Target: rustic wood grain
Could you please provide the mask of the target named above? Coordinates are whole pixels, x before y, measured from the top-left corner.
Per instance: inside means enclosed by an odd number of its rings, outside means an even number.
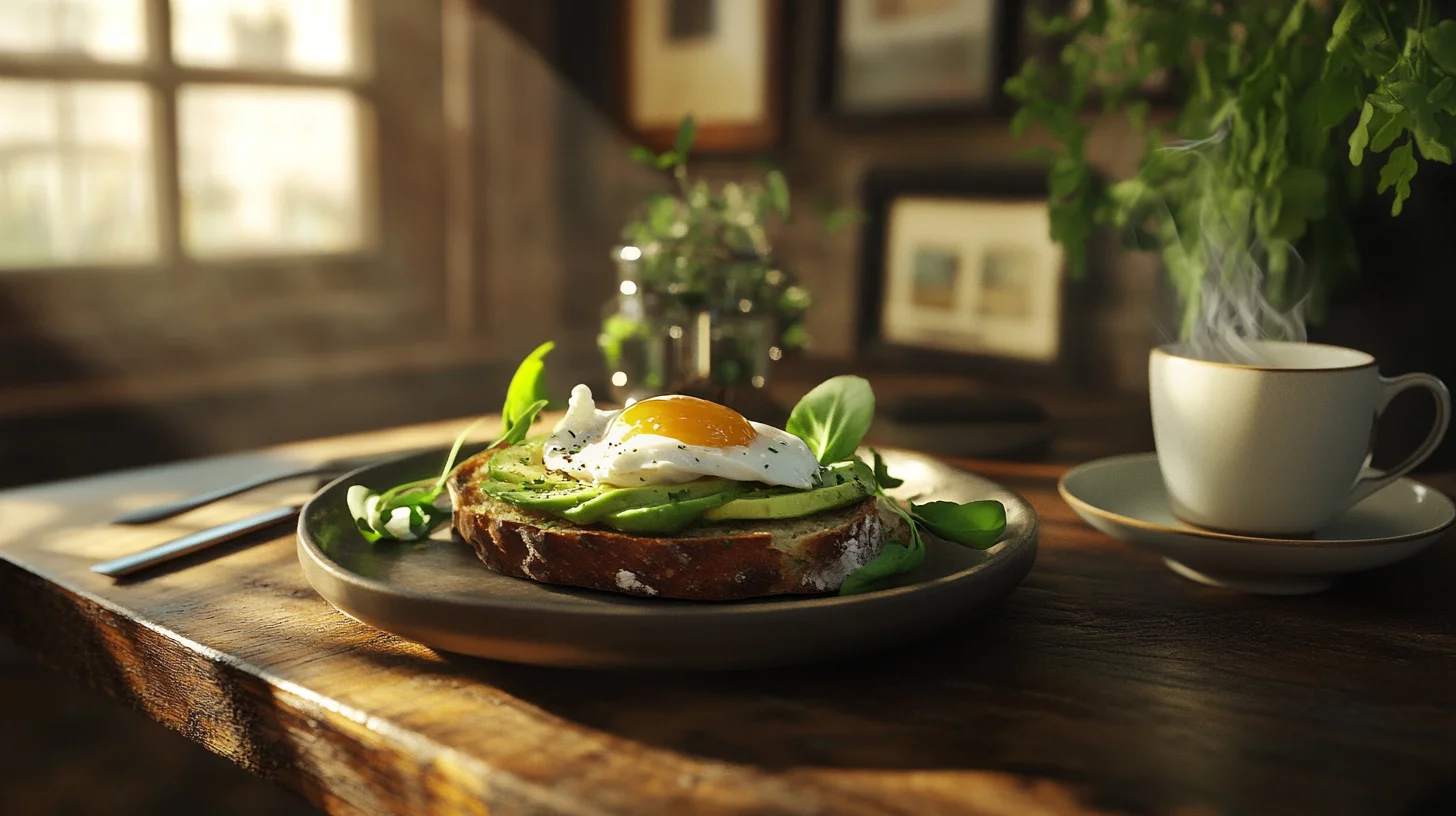
[[[1333,592],[1305,598],[1255,598],[1196,586],[1173,575],[1155,557],[1129,549],[1083,526],[1054,494],[1059,467],[1041,464],[960,463],[1022,492],[1042,516],[1042,553],[1029,578],[996,611],[943,640],[826,666],[717,674],[612,673],[538,669],[439,654],[355,623],[319,600],[302,578],[287,529],[180,565],[148,579],[115,585],[86,571],[89,563],[256,510],[310,485],[286,485],[197,511],[153,528],[109,530],[98,523],[117,511],[304,460],[446,442],[460,424],[448,422],[0,494],[0,626],[24,648],[215,751],[337,813],[1075,814],[1124,812],[1186,814],[1291,812],[1429,814],[1456,812],[1456,592],[1456,553],[1448,540],[1409,562],[1348,580]]]

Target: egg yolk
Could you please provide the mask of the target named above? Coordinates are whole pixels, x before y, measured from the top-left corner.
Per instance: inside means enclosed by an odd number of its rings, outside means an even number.
[[[625,428],[621,438],[625,439],[640,434],[654,434],[674,439],[684,444],[705,447],[729,447],[746,446],[756,438],[757,432],[743,416],[727,407],[699,398],[683,396],[666,396],[646,399],[627,408],[614,420]]]

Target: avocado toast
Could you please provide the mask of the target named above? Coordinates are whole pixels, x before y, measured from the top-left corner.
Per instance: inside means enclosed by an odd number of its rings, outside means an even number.
[[[491,570],[527,579],[655,598],[729,600],[772,595],[870,592],[888,578],[916,571],[924,561],[928,536],[982,550],[995,544],[1006,527],[1005,508],[997,501],[907,503],[889,498],[885,491],[901,485],[871,448],[869,462],[859,456],[860,444],[873,419],[874,395],[867,381],[850,375],[831,378],[810,391],[794,408],[784,429],[753,422],[727,407],[681,394],[653,397],[619,408],[597,409],[588,387],[577,385],[562,419],[546,434],[529,435],[545,404],[542,357],[552,348],[548,342],[527,358],[512,379],[502,413],[502,433],[490,447],[455,467],[454,462],[470,429],[459,435],[439,478],[408,483],[377,493],[361,485],[350,486],[346,497],[358,530],[371,543],[420,540],[449,518],[456,532]],[[450,509],[437,502],[448,490]]]
[[[540,442],[486,451],[462,463],[448,480],[455,529],[489,568],[501,573],[534,580],[645,596],[700,600],[728,600],[779,594],[833,592],[852,572],[873,560],[902,522],[875,497],[872,472],[857,462],[825,470],[825,484],[805,491],[765,487],[711,478],[685,484],[620,488],[579,486],[551,481],[540,463]],[[689,514],[696,524],[679,522]]]

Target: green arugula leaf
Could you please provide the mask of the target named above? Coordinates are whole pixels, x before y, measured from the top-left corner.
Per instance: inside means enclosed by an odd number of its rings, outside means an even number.
[[[1456,21],[1447,19],[1425,31],[1422,41],[1426,51],[1437,64],[1449,74],[1456,74]]]
[[[925,558],[925,551],[923,547],[908,547],[895,543],[886,543],[878,556],[851,573],[840,586],[839,595],[843,596],[861,594],[874,589],[876,584],[893,576],[912,573],[921,567]]]
[[[1429,106],[1439,109],[1446,109],[1448,103],[1456,99],[1456,78],[1448,76],[1443,79],[1430,91],[1426,101]]]
[[[1391,151],[1387,162],[1381,171],[1377,193],[1382,193],[1394,187],[1395,195],[1392,211],[1393,216],[1397,216],[1402,212],[1404,201],[1409,197],[1410,191],[1409,185],[1416,172],[1417,168],[1411,143],[1408,141]]]
[[[689,154],[697,132],[696,124],[693,115],[687,115],[680,123],[674,139],[674,152],[684,160]]]
[[[1343,46],[1348,42],[1352,25],[1359,16],[1361,11],[1362,0],[1347,0],[1333,23],[1331,36],[1325,45],[1327,53],[1333,53]]]
[[[861,377],[845,375],[829,379],[814,388],[794,406],[784,430],[804,440],[821,465],[852,458],[873,420],[875,399],[869,383]]]
[[[373,523],[376,517],[374,513],[372,504],[377,503],[378,494],[361,485],[351,485],[346,492],[346,503],[360,533],[369,543],[375,543],[385,538],[373,529]]]
[[[524,359],[510,381],[502,411],[503,428],[502,437],[508,437],[519,434],[518,441],[524,437],[540,408],[531,409],[536,403],[547,399],[546,386],[544,375],[544,358],[554,347],[554,343],[549,341],[539,346]]]
[[[873,471],[876,484],[883,489],[892,489],[905,484],[902,479],[895,478],[889,474],[888,469],[878,451],[870,448],[873,460]]]
[[[433,505],[434,497],[415,496],[408,504],[399,504],[391,508],[385,506],[382,496],[361,485],[352,485],[346,493],[346,502],[359,532],[370,543],[385,541],[408,541],[426,538],[450,517],[450,510]]]
[[[1434,134],[1430,130],[1423,128],[1414,132],[1415,140],[1420,153],[1424,159],[1449,165],[1453,163],[1453,157],[1451,148],[1439,140],[1439,136]]]
[[[1366,100],[1377,109],[1392,114],[1397,114],[1405,111],[1405,106],[1401,101],[1390,93],[1388,88],[1383,88],[1378,91],[1369,95]]]
[[[1352,165],[1359,166],[1362,162],[1365,150],[1369,143],[1370,137],[1368,130],[1369,125],[1374,115],[1374,108],[1370,101],[1366,101],[1362,108],[1360,119],[1349,138],[1349,159]]]
[[[1010,123],[1009,128],[1012,135],[1016,137],[1020,137],[1024,135],[1032,116],[1032,111],[1028,108],[1021,108],[1013,117]]]
[[[654,152],[640,145],[636,145],[631,148],[629,155],[633,160],[649,167],[656,167],[657,160],[657,156]]]
[[[669,150],[657,156],[655,160],[655,164],[656,168],[665,170],[681,164],[682,160],[682,156],[675,151]]]
[[[1385,119],[1377,129],[1373,123],[1377,120],[1373,119],[1371,129],[1373,133],[1368,146],[1370,151],[1378,153],[1384,153],[1395,140],[1406,128],[1410,121],[1409,115],[1404,112],[1392,115],[1383,112],[1377,112],[1376,117]]]
[[[765,190],[768,203],[781,217],[787,218],[790,210],[790,197],[789,188],[782,172],[776,169],[768,172],[765,178]]]
[[[1088,169],[1067,156],[1061,156],[1053,164],[1049,177],[1049,194],[1052,199],[1062,199],[1072,195],[1082,183]]]
[[[647,206],[647,223],[654,235],[660,237],[670,236],[672,230],[679,220],[678,202],[672,197],[667,195],[660,195],[651,199]]]
[[[528,436],[531,427],[539,413],[548,405],[548,400],[542,399],[526,407],[518,416],[515,422],[491,447],[502,446],[507,447],[519,444]]]
[[[1276,37],[1276,45],[1280,48],[1287,47],[1289,43],[1299,32],[1303,24],[1304,15],[1308,4],[1308,0],[1295,0]]]
[[[919,505],[911,505],[911,515],[942,539],[977,549],[985,549],[993,546],[1004,532],[1006,525],[1005,507],[999,502],[991,500],[961,504],[947,501],[937,501]]]
[[[865,221],[864,213],[856,209],[847,207],[837,208],[824,203],[815,209],[825,233],[833,234]]]

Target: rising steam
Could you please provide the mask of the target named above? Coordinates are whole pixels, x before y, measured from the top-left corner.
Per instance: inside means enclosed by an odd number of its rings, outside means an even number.
[[[1305,316],[1308,299],[1308,280],[1302,259],[1287,241],[1271,245],[1260,238],[1255,227],[1252,197],[1246,203],[1250,206],[1218,206],[1213,196],[1199,196],[1197,209],[1184,209],[1185,221],[1197,220],[1197,235],[1187,243],[1165,201],[1154,206],[1165,264],[1177,285],[1182,307],[1181,343],[1187,356],[1214,361],[1250,364],[1262,362],[1255,340],[1306,341]],[[1194,183],[1210,184],[1222,170],[1219,164],[1227,131],[1227,126],[1203,140],[1175,142],[1158,150],[1189,172],[1187,178]],[[1275,300],[1289,304],[1282,309]]]

